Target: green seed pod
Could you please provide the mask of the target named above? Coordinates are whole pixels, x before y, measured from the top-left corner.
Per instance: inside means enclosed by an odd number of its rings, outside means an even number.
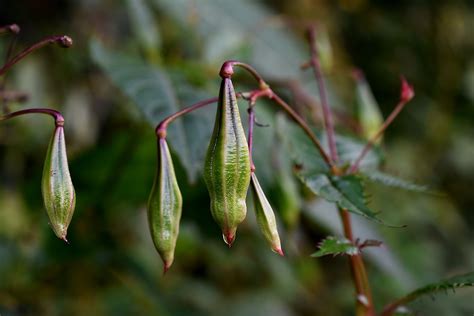
[[[251,176],[251,186],[252,190],[257,221],[261,231],[266,239],[269,243],[273,251],[283,256],[283,252],[281,248],[281,244],[277,228],[277,224],[273,210],[264,193],[254,172]]]
[[[359,121],[362,129],[362,136],[368,140],[372,138],[382,125],[384,120],[382,114],[378,105],[374,97],[369,85],[365,79],[363,74],[359,71],[355,71],[354,75],[356,79],[356,97]],[[380,137],[377,142],[378,143],[382,142]]]
[[[182,210],[182,196],[177,182],[171,157],[167,143],[164,138],[159,138],[158,143],[158,165],[151,193],[148,202],[148,221],[151,234],[154,244],[164,263],[164,273],[168,270],[173,263],[175,247],[179,232],[179,226]]]
[[[63,124],[58,124],[55,129],[53,136],[49,144],[43,170],[42,183],[42,191],[44,203],[53,230],[57,236],[67,242],[66,236],[68,227],[74,212],[76,199],[75,192],[70,175],[68,165]]]
[[[221,85],[214,129],[205,160],[204,173],[204,179],[210,195],[212,216],[222,230],[224,240],[230,247],[234,241],[237,227],[245,218],[247,209],[245,200],[250,180],[250,161],[246,138],[240,117],[235,92],[230,78],[223,78]]]

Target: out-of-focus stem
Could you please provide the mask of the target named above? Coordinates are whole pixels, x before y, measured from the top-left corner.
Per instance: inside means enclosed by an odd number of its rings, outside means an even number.
[[[316,31],[314,27],[310,27],[308,30],[308,39],[310,46],[311,55],[310,60],[310,64],[313,70],[316,80],[321,101],[321,104],[323,112],[323,116],[331,158],[336,164],[339,160],[337,151],[333,119],[331,110],[329,106],[327,97],[325,84],[321,69],[318,53],[316,45]]]
[[[22,59],[31,53],[44,46],[50,44],[57,43],[61,46],[67,48],[71,46],[73,42],[71,38],[65,35],[61,35],[57,36],[51,36],[44,39],[39,42],[32,45],[21,52],[8,61],[0,70],[0,76],[4,74],[5,72]]]

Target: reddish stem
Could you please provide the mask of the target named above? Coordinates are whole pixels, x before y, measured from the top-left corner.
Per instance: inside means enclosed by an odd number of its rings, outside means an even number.
[[[369,141],[363,149],[359,156],[351,166],[348,171],[348,173],[356,173],[362,161],[367,154],[388,127],[395,119],[399,114],[405,106],[414,96],[414,91],[412,86],[408,84],[406,80],[402,76],[402,84],[401,91],[400,100],[392,112],[384,122],[377,132],[375,134]]]
[[[332,113],[328,103],[325,84],[321,69],[316,43],[316,30],[314,26],[308,29],[308,39],[310,46],[311,55],[310,60],[310,64],[313,70],[316,80],[319,92],[323,112],[323,116],[326,129],[327,138],[331,157],[336,164],[339,160],[337,151],[333,120]]]
[[[0,34],[7,33],[18,34],[20,31],[20,27],[16,24],[9,24],[11,25],[7,25],[0,27]]]
[[[0,76],[4,74],[5,72],[22,59],[28,55],[36,50],[41,48],[46,45],[50,44],[57,43],[61,46],[67,48],[72,46],[72,39],[65,35],[60,35],[58,36],[51,36],[44,39],[39,42],[32,45],[21,52],[8,61],[0,70]]]
[[[1,116],[0,117],[0,121],[2,121],[10,119],[18,116],[37,113],[50,115],[54,118],[56,126],[63,126],[64,124],[64,118],[60,112],[52,109],[46,108],[29,108],[31,109],[27,109],[14,112]]]
[[[218,97],[214,97],[212,98],[206,99],[196,103],[181,110],[167,117],[158,124],[155,129],[155,132],[158,138],[166,138],[166,131],[169,124],[179,117],[194,111],[207,105],[217,102],[219,98]]]

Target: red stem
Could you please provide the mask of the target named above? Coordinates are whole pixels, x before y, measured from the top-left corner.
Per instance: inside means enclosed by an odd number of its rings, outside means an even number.
[[[64,124],[64,118],[60,112],[52,109],[44,108],[29,108],[31,109],[27,109],[14,112],[1,116],[0,117],[0,121],[2,121],[10,119],[18,116],[37,113],[50,115],[54,118],[56,126],[63,126]]]
[[[310,60],[310,64],[313,70],[316,80],[319,92],[323,112],[323,116],[326,129],[328,143],[332,160],[336,163],[339,161],[337,150],[332,113],[328,103],[325,84],[321,69],[318,53],[316,45],[316,32],[315,27],[310,27],[308,30],[308,38],[310,46],[311,56]]]
[[[40,48],[48,44],[57,43],[66,48],[72,46],[72,39],[65,35],[61,35],[57,36],[51,36],[44,39],[39,42],[32,45],[21,52],[8,61],[0,70],[0,76],[4,74],[5,72],[22,59],[31,53]]]

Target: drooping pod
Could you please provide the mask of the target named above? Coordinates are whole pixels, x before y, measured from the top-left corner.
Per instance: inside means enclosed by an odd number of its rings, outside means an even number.
[[[273,210],[264,193],[254,172],[251,175],[251,186],[253,195],[254,205],[255,210],[256,214],[257,222],[262,233],[270,245],[273,251],[283,256],[284,255],[282,249],[275,216]]]
[[[73,215],[75,207],[76,197],[69,170],[66,149],[63,122],[57,122],[55,130],[49,144],[43,170],[42,183],[42,193],[45,207],[53,230],[57,237],[66,241],[67,230]]]
[[[234,241],[237,227],[245,218],[247,209],[246,204],[246,196],[250,180],[250,159],[244,130],[241,121],[235,92],[230,77],[223,76],[220,89],[214,129],[206,156],[204,170],[204,179],[210,195],[212,216],[221,228],[224,240],[230,247]]]
[[[177,181],[170,152],[165,138],[158,138],[158,165],[151,193],[148,202],[148,222],[153,242],[164,263],[164,273],[168,270],[173,263],[175,247],[179,232],[179,226],[182,210],[182,196]]]

